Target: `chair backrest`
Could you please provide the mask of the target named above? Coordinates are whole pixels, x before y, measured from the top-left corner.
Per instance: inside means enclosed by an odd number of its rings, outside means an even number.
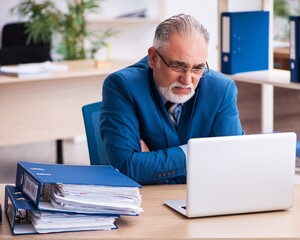
[[[35,63],[48,61],[52,61],[51,60],[50,50],[45,48],[31,47],[6,47],[8,48],[4,48],[0,49],[0,61],[1,65],[14,65],[18,64]]]
[[[40,43],[32,43],[34,42],[27,43],[28,34],[26,31],[26,22],[15,22],[11,23],[8,23],[3,26],[2,33],[2,48],[11,47],[33,47],[46,48],[50,49],[50,43],[38,42]]]
[[[100,131],[100,113],[102,105],[102,102],[97,102],[89,104],[83,106],[82,109],[84,122],[86,133],[88,147],[91,165],[108,165],[109,163],[107,160],[106,156],[106,152],[104,146],[104,144],[101,138]]]
[[[50,42],[48,43],[32,43],[27,44],[27,39],[28,35],[26,32],[25,22],[19,22],[15,23],[9,23],[4,26],[2,30],[2,47],[0,50],[0,65],[11,65],[18,64],[42,62],[47,61],[52,61],[50,51],[51,46]]]

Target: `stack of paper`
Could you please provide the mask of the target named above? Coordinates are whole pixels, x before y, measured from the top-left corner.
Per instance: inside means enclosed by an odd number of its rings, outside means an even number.
[[[31,212],[30,217],[32,223],[37,232],[40,233],[62,232],[69,231],[97,230],[111,230],[117,227],[113,224],[117,218],[116,216],[105,216],[97,215],[77,214],[65,213],[53,212],[39,211]]]
[[[16,186],[14,191],[18,191],[21,195],[17,198],[9,190],[11,186],[7,186],[7,190],[5,204],[5,209],[11,225],[14,234],[58,232],[70,231],[93,230],[110,230],[116,228],[114,224],[115,220],[121,215],[131,215],[135,216],[140,214],[142,210],[141,205],[141,196],[139,192],[140,185],[111,166],[86,166],[19,162],[17,167]],[[26,199],[23,201],[18,201],[21,199]]]
[[[4,66],[0,67],[0,73],[8,75],[18,76],[19,78],[23,78],[35,76],[45,76],[49,75],[54,72],[63,72],[68,70],[68,66],[63,64],[57,64],[49,61],[45,61],[47,62],[38,63],[20,64],[16,66]]]
[[[112,214],[131,215],[138,215],[142,210],[140,206],[141,204],[141,197],[139,194],[139,189],[135,187],[111,187],[107,186],[85,185],[57,184],[51,185],[50,198],[51,202],[55,208],[68,211],[92,213]]]

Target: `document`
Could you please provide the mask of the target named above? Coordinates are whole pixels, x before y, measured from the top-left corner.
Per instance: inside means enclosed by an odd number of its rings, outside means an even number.
[[[139,189],[135,187],[112,187],[106,186],[84,185],[58,184],[52,185],[50,187],[50,200],[56,209],[66,210],[70,211],[71,210],[75,212],[96,213],[109,214],[132,215],[138,215],[142,211],[141,204],[141,197],[139,193]]]
[[[34,211],[30,213],[30,219],[35,229],[39,233],[46,233],[61,232],[72,231],[95,230],[111,230],[116,228],[114,223],[118,216],[112,216],[77,214],[64,213],[54,212],[38,211]]]
[[[8,75],[16,76],[20,78],[23,78],[35,76],[45,76],[49,75],[54,72],[63,72],[68,70],[68,66],[63,64],[59,64],[48,61],[40,63],[38,63],[20,64],[16,66],[4,66],[0,67],[0,73]]]

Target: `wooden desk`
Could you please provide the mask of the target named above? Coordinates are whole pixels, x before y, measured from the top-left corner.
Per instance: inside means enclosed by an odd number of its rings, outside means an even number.
[[[89,103],[102,100],[102,84],[107,75],[113,72],[131,64],[133,62],[119,61],[112,61],[109,67],[102,69],[96,68],[93,60],[64,61],[62,64],[67,64],[69,68],[68,72],[56,73],[46,77],[32,77],[24,79],[20,79],[16,77],[0,76],[0,146],[51,140],[69,138],[80,135],[85,135],[83,120],[81,110],[82,106]]]
[[[300,239],[300,185],[296,185],[294,206],[289,211],[280,211],[264,213],[246,214],[229,216],[188,219],[173,211],[163,204],[164,200],[171,199],[181,199],[185,198],[185,185],[162,185],[158,186],[147,186],[141,189],[144,211],[139,217],[122,217],[117,220],[118,229],[111,231],[97,231],[77,232],[50,234],[23,235],[21,236],[13,237],[5,214],[0,228],[0,239],[48,239],[98,239],[102,238],[123,239],[140,239],[144,238],[165,239],[181,239],[185,238],[206,239],[252,239],[256,238],[265,239]],[[3,204],[3,193],[4,185],[0,184],[0,191],[1,201]]]

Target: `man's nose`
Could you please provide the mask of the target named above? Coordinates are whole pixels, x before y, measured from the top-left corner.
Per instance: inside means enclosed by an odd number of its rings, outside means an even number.
[[[188,85],[192,82],[193,74],[190,70],[188,70],[183,73],[182,74],[180,80],[181,83],[187,85]]]

